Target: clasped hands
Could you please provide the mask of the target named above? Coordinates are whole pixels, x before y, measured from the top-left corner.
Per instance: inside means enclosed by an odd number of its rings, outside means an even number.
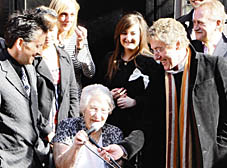
[[[136,105],[136,100],[131,98],[128,96],[127,95],[127,90],[124,88],[115,88],[111,90],[112,95],[115,100],[117,100],[116,103],[117,101],[117,106],[122,109],[128,108],[132,107]]]

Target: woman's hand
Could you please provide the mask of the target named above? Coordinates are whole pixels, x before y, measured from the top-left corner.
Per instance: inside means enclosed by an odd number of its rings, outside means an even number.
[[[117,99],[117,104],[119,108],[123,109],[132,107],[136,105],[136,100],[131,98],[127,96],[123,96],[125,97],[121,97]]]
[[[86,28],[81,26],[77,26],[75,30],[75,32],[77,36],[77,42],[76,43],[77,49],[82,49],[84,46],[85,42],[87,38],[87,29]]]
[[[127,90],[123,88],[115,88],[111,90],[111,93],[114,99],[117,99],[121,97],[125,97],[127,94],[126,90],[127,92]]]
[[[80,130],[76,135],[74,139],[74,145],[75,149],[80,149],[82,145],[83,145],[87,142],[85,141],[88,141],[88,136],[86,132],[84,130]]]

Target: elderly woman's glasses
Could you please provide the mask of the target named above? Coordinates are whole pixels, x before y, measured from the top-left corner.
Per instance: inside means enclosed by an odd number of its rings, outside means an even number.
[[[104,109],[96,107],[90,107],[89,109],[90,113],[95,114],[96,113],[100,113],[104,115],[108,115],[110,111],[110,109]]]

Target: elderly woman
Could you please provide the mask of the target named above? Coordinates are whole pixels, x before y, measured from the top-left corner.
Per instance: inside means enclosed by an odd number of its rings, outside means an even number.
[[[111,114],[114,107],[114,102],[111,93],[108,88],[100,84],[95,84],[84,87],[82,91],[80,103],[80,112],[82,113],[82,117],[74,118],[69,118],[60,122],[58,126],[56,134],[53,140],[53,146],[54,158],[56,167],[66,168],[71,167],[85,168],[94,167],[104,168],[109,166],[104,162],[92,152],[88,149],[91,149],[97,153],[97,148],[88,141],[88,137],[86,131],[90,129],[92,125],[97,124],[101,127],[89,136],[94,139],[99,146],[103,147],[111,144],[120,142],[123,138],[123,134],[121,130],[115,126],[111,125],[105,123],[107,119],[109,114]]]

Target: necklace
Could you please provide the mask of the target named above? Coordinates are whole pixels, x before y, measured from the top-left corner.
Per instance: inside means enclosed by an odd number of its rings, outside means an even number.
[[[135,55],[130,57],[128,60],[125,60],[123,57],[123,53],[121,56],[121,60],[122,60],[124,65],[127,66],[128,63],[136,57]]]

